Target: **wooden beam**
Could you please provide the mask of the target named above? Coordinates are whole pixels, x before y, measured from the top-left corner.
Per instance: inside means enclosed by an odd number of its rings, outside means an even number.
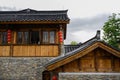
[[[105,50],[110,53],[111,53],[116,56],[119,57],[120,57],[120,51],[118,51],[112,48],[107,46],[100,42],[98,42],[99,47]]]
[[[120,57],[120,52],[108,46],[101,42],[97,42],[84,49],[80,51],[80,52],[73,55],[67,57],[61,60],[60,60],[57,62],[48,66],[47,67],[48,70],[53,70],[53,69],[63,65],[70,62],[83,56],[87,54],[91,51],[94,50],[99,47],[103,49],[104,50],[105,50],[110,53],[118,57]],[[97,71],[97,68],[96,69]]]
[[[97,52],[98,51],[94,50],[94,63],[95,71],[98,72],[98,67],[97,58],[98,60],[97,56]]]
[[[64,71],[64,66],[65,65],[61,66],[62,70],[63,73]]]
[[[47,67],[48,70],[51,70],[65,64],[70,62],[81,57],[85,55],[89,52],[93,50],[98,47],[98,44],[96,43],[93,45],[92,45],[89,47],[74,55],[72,55],[64,59],[53,64]]]
[[[81,60],[80,58],[77,60],[78,66],[79,71],[81,71]]]
[[[115,62],[114,57],[115,56],[111,56],[111,70],[114,71],[114,69],[115,63],[113,62]]]
[[[13,54],[13,45],[11,43],[10,48],[10,55],[12,58]]]
[[[70,22],[68,21],[10,21],[12,22],[9,21],[7,22],[0,22],[0,24],[54,24],[58,23],[56,24],[61,23],[59,24],[63,23],[68,24]]]

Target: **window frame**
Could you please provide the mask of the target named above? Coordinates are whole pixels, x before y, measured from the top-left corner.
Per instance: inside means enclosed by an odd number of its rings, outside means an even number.
[[[42,44],[52,44],[56,44],[56,31],[54,30],[43,30],[42,33]],[[48,32],[48,41],[46,42],[44,42],[44,37],[43,39],[44,34],[43,36],[44,32]],[[53,32],[54,32],[54,42],[52,43],[50,41],[51,37],[50,33]]]
[[[7,31],[0,31],[0,35],[1,33],[0,38],[0,44],[8,44],[7,37]]]
[[[16,39],[16,43],[19,44],[29,44],[29,31],[17,31]],[[21,39],[22,38],[21,42],[18,41],[18,33],[21,32],[21,37],[22,35]],[[28,32],[28,41],[26,43],[25,40],[25,32]]]
[[[56,30],[50,30],[41,29],[37,30],[21,30],[17,31],[16,40],[17,45],[18,44],[56,44],[56,37],[57,39],[56,34]],[[38,32],[39,39],[37,43],[33,43],[31,42],[32,32],[36,32],[34,31]],[[21,33],[22,35],[22,42],[20,43],[18,41],[18,32],[23,32]],[[28,42],[26,42],[25,37],[25,32],[28,32]],[[46,41],[44,41],[44,32],[47,32],[47,38],[45,39],[49,39]],[[51,36],[52,38],[51,34],[53,34],[50,32],[53,32],[54,37],[53,38],[54,41],[53,42],[49,40],[51,40],[52,40]]]

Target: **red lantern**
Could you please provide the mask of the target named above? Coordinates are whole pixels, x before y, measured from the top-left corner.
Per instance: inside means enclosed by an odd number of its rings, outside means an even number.
[[[60,40],[61,44],[63,41],[64,40]]]
[[[11,33],[11,30],[6,31],[9,33]]]
[[[60,43],[64,42],[62,41],[64,40],[60,39]]]
[[[9,44],[11,41],[11,30],[8,30],[7,33],[7,40]]]
[[[59,31],[58,35],[59,33],[59,40],[61,44],[63,41],[63,36],[62,31]]]
[[[59,36],[62,35],[62,31],[59,31]]]
[[[61,34],[63,33],[59,34],[59,36],[64,36]]]
[[[61,37],[58,39],[63,40],[63,38]]]
[[[59,38],[60,42],[63,42],[63,39],[61,35]]]
[[[11,36],[11,32],[10,32],[6,34],[9,36]]]
[[[7,39],[11,39],[11,36],[7,36]]]
[[[57,76],[54,75],[52,78],[52,80],[57,80]]]
[[[11,42],[11,39],[7,39],[8,42]]]

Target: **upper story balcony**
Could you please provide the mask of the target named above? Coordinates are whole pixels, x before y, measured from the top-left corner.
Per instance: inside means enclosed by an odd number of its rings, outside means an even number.
[[[33,56],[52,57],[60,55],[60,54],[59,47],[60,49],[59,35],[58,35],[60,28],[56,26],[59,26],[54,24],[50,25],[44,25],[26,24],[22,25],[24,24],[16,24],[14,25],[12,25],[8,27],[8,25],[5,29],[5,27],[0,29],[0,56]],[[15,25],[17,27],[14,29]]]
[[[37,56],[52,57],[60,55],[60,46],[62,40],[63,42],[66,37],[66,27],[69,22],[69,19],[67,15],[67,10],[51,11],[38,11],[30,9],[24,9],[26,10],[16,11],[0,11],[0,56],[13,56],[17,57],[28,56]],[[62,35],[60,34],[59,36],[58,34],[61,30],[62,34]]]

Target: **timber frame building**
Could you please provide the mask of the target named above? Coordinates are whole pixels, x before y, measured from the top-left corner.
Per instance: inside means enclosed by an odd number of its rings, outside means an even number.
[[[70,19],[69,19],[67,14],[67,10],[47,11],[38,11],[30,9],[23,9],[25,10],[15,11],[0,11],[0,59],[2,63],[0,63],[0,74],[4,74],[2,75],[1,75],[0,79],[5,80],[12,80],[10,79],[17,80],[55,80],[59,79],[60,80],[65,80],[58,77],[60,77],[59,73],[86,73],[91,72],[96,73],[120,73],[120,50],[115,48],[112,46],[104,42],[100,39],[100,31],[97,31],[97,32],[96,36],[85,42],[77,45],[64,45],[64,40],[66,39],[67,25],[69,23]],[[69,79],[67,80],[73,80],[73,78]],[[7,74],[7,77],[3,76]],[[79,78],[83,80],[85,80],[83,78]],[[19,68],[15,68],[18,67],[19,65]],[[12,73],[13,75],[10,74]]]
[[[16,11],[0,11],[0,50],[0,56],[14,56],[18,57],[23,56],[23,57],[28,56],[40,56],[38,57],[45,56],[49,57],[52,56],[56,56],[60,55],[59,47],[60,43],[60,41],[63,42],[63,41],[66,37],[66,26],[69,22],[69,19],[67,15],[67,10],[49,11],[38,11],[30,9],[24,9],[26,10]],[[3,51],[3,47],[5,50],[4,54]],[[60,35],[61,35],[63,36],[60,37]],[[58,34],[59,32],[59,35]]]

